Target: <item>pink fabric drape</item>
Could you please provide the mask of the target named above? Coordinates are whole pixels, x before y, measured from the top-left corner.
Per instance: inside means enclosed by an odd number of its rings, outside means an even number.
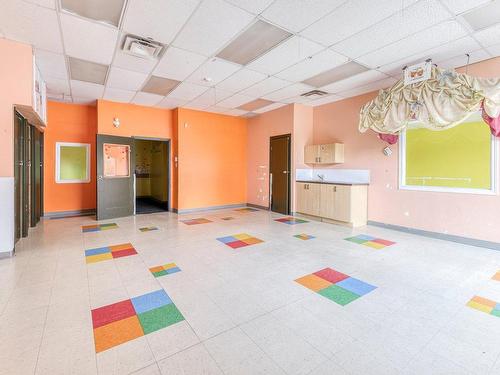
[[[485,111],[483,105],[481,107],[482,117],[485,122],[490,126],[491,133],[496,137],[500,137],[500,115],[495,118],[489,116]]]
[[[384,141],[389,144],[392,145],[398,142],[399,136],[400,135],[394,134],[388,134],[378,133],[378,137],[383,141]]]

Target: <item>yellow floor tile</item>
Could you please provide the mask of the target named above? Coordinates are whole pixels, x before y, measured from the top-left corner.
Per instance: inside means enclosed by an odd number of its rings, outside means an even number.
[[[94,263],[107,260],[113,259],[112,254],[110,253],[102,253],[104,254],[100,254],[89,256],[86,257],[86,262],[87,264]]]

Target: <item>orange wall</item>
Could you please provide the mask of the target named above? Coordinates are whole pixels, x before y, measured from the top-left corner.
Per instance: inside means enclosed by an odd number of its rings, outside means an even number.
[[[269,144],[271,136],[287,134],[292,134],[292,145],[294,141],[293,131],[294,125],[294,105],[291,104],[249,119],[248,124],[248,135],[247,142],[248,152],[246,172],[248,181],[247,196],[247,202],[253,204],[261,206],[268,207],[269,203]]]
[[[97,126],[96,107],[84,105],[48,102],[47,108],[48,112],[48,125],[45,131],[44,146],[44,209],[45,213],[53,212],[95,209],[96,205],[95,150],[95,138]],[[56,184],[55,179],[56,142],[64,142],[87,143],[91,144],[91,183],[65,184]]]
[[[16,104],[32,106],[33,67],[32,49],[30,45],[23,44],[0,38],[0,142],[0,177],[10,177],[14,176],[13,162],[14,146],[13,135],[14,113],[14,105]]]
[[[466,194],[409,191],[398,189],[398,145],[392,146],[393,154],[387,158],[381,153],[386,144],[379,140],[373,131],[362,134],[358,131],[359,111],[361,106],[377,95],[376,92],[363,95],[314,108],[314,143],[343,142],[345,146],[345,163],[335,168],[369,169],[371,173],[371,183],[369,187],[369,201],[368,216],[369,220],[419,229],[498,242],[500,242],[500,236],[497,225],[500,209],[500,198],[497,194],[493,196]],[[468,74],[485,77],[500,77],[500,57],[472,65],[468,69]]]
[[[177,110],[178,154],[179,159],[178,174],[178,210],[206,207],[246,203],[247,128],[247,120],[243,118],[203,112],[181,108]]]

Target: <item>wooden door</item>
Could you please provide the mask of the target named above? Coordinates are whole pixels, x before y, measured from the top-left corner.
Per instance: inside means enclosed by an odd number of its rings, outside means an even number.
[[[271,137],[270,142],[270,207],[271,211],[281,213],[285,215],[290,214],[290,174],[291,152],[290,147],[291,135],[283,135],[281,136]]]
[[[104,135],[98,134],[96,143],[97,151],[97,216],[97,220],[101,220],[134,215],[134,209],[135,197],[134,190],[134,173],[132,168],[135,164],[134,142],[133,138]]]

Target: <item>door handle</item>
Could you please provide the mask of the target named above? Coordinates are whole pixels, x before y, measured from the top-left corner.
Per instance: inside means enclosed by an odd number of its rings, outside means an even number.
[[[283,174],[287,174],[289,172],[285,170],[284,172],[283,170]]]
[[[337,190],[337,186],[334,186],[334,192],[338,191]]]

